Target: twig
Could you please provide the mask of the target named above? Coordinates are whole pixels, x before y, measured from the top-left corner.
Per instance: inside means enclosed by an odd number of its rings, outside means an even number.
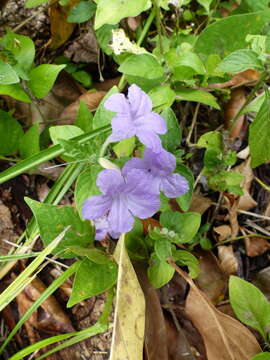
[[[197,103],[196,106],[193,116],[191,126],[188,134],[186,140],[187,145],[190,147],[190,146],[194,146],[194,145],[190,143],[191,137],[196,123],[199,109],[200,105],[200,103]]]

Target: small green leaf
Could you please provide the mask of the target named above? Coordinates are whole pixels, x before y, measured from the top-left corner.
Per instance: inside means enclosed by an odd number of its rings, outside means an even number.
[[[93,128],[93,116],[87,105],[86,105],[84,101],[80,101],[80,103],[76,119],[74,125],[78,127],[85,132],[88,132],[92,130]]]
[[[166,134],[160,136],[161,138],[162,144],[165,149],[170,152],[172,152],[177,149],[176,148],[180,146],[182,138],[182,131],[179,125],[178,119],[176,118],[175,114],[171,108],[166,108],[161,114],[161,115],[166,122],[167,126],[167,130]]]
[[[93,120],[93,129],[96,129],[101,127],[105,125],[111,124],[111,121],[115,114],[115,113],[112,112],[106,109],[105,110],[104,103],[112,94],[114,94],[118,93],[118,88],[115,86],[114,85],[102,100],[97,109]]]
[[[214,0],[197,0],[198,3],[203,6],[208,14],[209,14],[210,10],[210,6],[213,1]]]
[[[108,254],[107,254],[103,251],[96,248],[84,248],[77,246],[73,246],[68,248],[75,254],[82,257],[86,257],[93,262],[99,264],[105,264],[111,261],[111,259]]]
[[[264,353],[260,353],[254,357],[253,357],[249,360],[270,360],[270,353],[268,352],[262,352]]]
[[[216,69],[217,72],[237,73],[242,72],[249,69],[253,69],[261,71],[264,69],[263,65],[257,53],[249,49],[242,49],[233,52],[226,57],[226,58],[221,61]]]
[[[214,190],[219,191],[227,191],[234,194],[239,195],[243,195],[243,191],[241,185],[243,181],[244,177],[243,175],[235,171],[229,171],[224,170],[220,171],[215,175],[210,176],[208,179],[208,183],[210,187]]]
[[[138,15],[145,10],[146,10],[147,6],[148,0],[136,0],[138,1],[130,0],[99,0],[97,6],[95,21],[95,29],[99,29],[102,25],[107,24],[115,24],[119,23],[121,19],[131,16],[133,17]]]
[[[140,54],[138,55],[130,55],[120,66],[118,70],[122,73],[128,75],[136,76],[147,79],[154,79],[162,77],[164,73],[163,67],[161,66],[153,55],[147,54]]]
[[[82,1],[78,4],[74,6],[73,6],[71,10],[67,19],[68,23],[82,23],[89,20],[94,14],[96,10],[96,4],[92,2],[86,1]]]
[[[129,138],[122,140],[113,147],[113,150],[118,158],[131,156],[130,155],[132,154],[135,147],[135,137],[130,137],[132,138]]]
[[[66,258],[71,258],[75,256],[68,248],[74,246],[88,247],[93,241],[93,227],[91,226],[89,221],[82,221],[73,207],[67,206],[59,207],[43,203],[40,203],[29,198],[24,199],[33,212],[39,228],[41,238],[45,246],[51,243],[56,236],[68,226],[72,227],[68,230],[60,244],[54,249],[53,254],[58,254],[59,257]]]
[[[7,64],[0,60],[0,84],[2,85],[6,85],[18,83],[20,80],[17,74],[13,68],[10,64]]]
[[[38,66],[32,70],[31,71],[29,75],[30,81],[29,79],[28,85],[34,96],[38,98],[42,98],[46,96],[49,92],[53,86],[56,79],[60,71],[65,68],[66,65],[59,65],[43,64]]]
[[[216,98],[210,93],[206,91],[193,89],[185,88],[180,88],[176,90],[176,99],[182,101],[191,101],[198,102],[203,104],[208,105],[216,109],[220,110],[220,107],[216,101]]]
[[[197,143],[197,146],[202,147],[208,149],[213,148],[222,151],[223,149],[223,145],[222,136],[220,132],[216,131],[211,131],[202,135],[199,139]]]
[[[87,72],[83,70],[78,71],[74,72],[71,74],[74,79],[79,82],[85,87],[90,87],[92,84],[92,79],[91,75]]]
[[[26,158],[31,156],[39,152],[40,151],[39,140],[40,134],[39,129],[39,125],[37,124],[33,124],[30,129],[25,133],[20,142],[19,150],[22,158]]]
[[[0,154],[3,155],[10,155],[14,154],[18,150],[19,144],[20,141],[24,134],[21,126],[17,120],[13,118],[10,114],[1,110],[0,111]]]
[[[160,261],[162,261],[166,262],[168,258],[172,256],[172,248],[171,250],[172,245],[170,241],[166,237],[162,236],[160,236],[155,240],[154,245],[155,253],[157,257]]]
[[[78,269],[76,273],[72,290],[72,293],[66,307],[71,307],[80,302],[91,297],[102,293],[111,288],[115,283],[117,279],[117,267],[116,263],[112,259],[110,263],[102,264],[98,264],[93,262],[88,259],[84,259]]]
[[[25,4],[25,8],[33,8],[46,3],[50,0],[26,0]]]
[[[21,87],[20,84],[16,84],[4,85],[0,84],[0,94],[3,95],[7,95],[13,97],[14,99],[28,103],[32,102],[31,101],[31,99],[29,97]]]
[[[147,272],[149,280],[151,283],[155,288],[159,288],[163,286],[169,282],[172,278],[174,274],[175,270],[171,265],[164,261],[160,261],[154,253],[153,253],[150,260],[150,265],[148,268]]]
[[[173,252],[173,257],[177,264],[181,266],[187,266],[189,270],[189,274],[192,278],[196,278],[199,274],[200,270],[199,262],[197,258],[189,252],[184,250],[177,250]]]
[[[170,85],[162,85],[152,89],[148,94],[150,98],[152,101],[153,107],[157,112],[168,108],[172,105],[175,99],[175,93],[170,87]]]
[[[266,297],[257,287],[250,283],[240,278],[235,276],[231,276],[229,282],[229,290],[230,302],[233,309],[239,320],[245,324],[259,331],[263,337],[266,342],[270,331],[270,305]]]
[[[117,28],[117,25],[103,25],[103,26],[96,30],[96,35],[98,43],[100,47],[103,51],[105,54],[110,55],[114,52],[113,51],[109,45],[110,42],[112,38],[112,30]]]
[[[182,164],[178,164],[176,169],[175,172],[185,177],[189,184],[189,191],[186,193],[182,195],[175,199],[183,211],[187,211],[189,208],[191,203],[193,192],[194,181],[194,177],[192,171]]]
[[[250,126],[249,131],[249,144],[251,156],[251,163],[252,167],[256,167],[262,164],[270,159],[270,96],[267,90],[265,94],[265,99],[255,119]]]

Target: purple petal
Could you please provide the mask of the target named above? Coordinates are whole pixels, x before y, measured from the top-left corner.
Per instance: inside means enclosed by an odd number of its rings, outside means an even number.
[[[112,134],[109,139],[113,142],[123,140],[121,139],[129,138],[135,135],[135,129],[134,124],[130,117],[128,113],[124,113],[126,114],[122,114],[115,116],[112,120]]]
[[[105,238],[108,232],[108,228],[109,228],[107,217],[103,217],[103,218],[98,219],[94,221],[94,223],[96,231],[95,236],[95,240],[101,241],[102,240]]]
[[[126,162],[126,163],[122,169],[122,172],[125,177],[132,169],[136,169],[147,170],[148,168],[147,164],[146,163],[143,159],[136,157],[135,157],[130,160]]]
[[[155,167],[163,171],[168,173],[168,174],[174,170],[176,166],[176,159],[174,155],[170,153],[163,149],[161,149],[159,153],[154,152],[150,149],[145,149],[144,154],[144,158],[147,163],[147,164],[151,164],[151,167]]]
[[[82,215],[85,219],[94,220],[103,217],[109,210],[112,204],[112,200],[111,197],[104,195],[97,195],[89,198],[84,202],[82,210]]]
[[[159,195],[152,195],[145,193],[146,194],[139,195],[129,194],[127,195],[127,199],[128,207],[132,214],[137,217],[143,219],[153,216],[159,209],[160,207],[160,200]]]
[[[130,106],[127,100],[123,94],[113,94],[104,102],[104,106],[107,110],[111,110],[110,111],[122,114],[127,113],[129,114],[130,112]]]
[[[116,170],[113,170],[107,169],[100,172],[97,178],[96,183],[99,188],[103,194],[108,195],[113,195],[117,192],[121,191],[121,187],[122,189],[124,185],[125,184],[124,179],[120,171]]]
[[[153,150],[153,152],[157,153],[161,151],[162,147],[161,141],[159,137],[154,133],[156,132],[145,130],[136,130],[136,134],[140,141],[147,147]]]
[[[130,169],[127,173],[125,179],[126,177],[126,182],[125,193],[127,194],[142,195],[146,193],[146,194],[150,192],[150,181],[148,174],[145,170],[135,169]]]
[[[189,190],[189,186],[187,180],[182,176],[178,174],[173,174],[162,180],[161,189],[167,197],[171,198],[175,198],[186,193]]]
[[[145,114],[141,116],[136,118],[135,122],[135,126],[140,129],[142,130],[146,130],[153,131],[156,133],[161,134],[165,134],[167,131],[167,126],[165,121],[159,114],[152,112],[151,113]]]
[[[118,196],[114,198],[108,217],[108,220],[111,231],[115,233],[125,233],[129,232],[132,228],[134,223],[134,219],[128,208],[126,204],[126,200],[124,196]]]
[[[129,87],[128,92],[128,98],[130,105],[131,111],[133,116],[136,117],[142,116],[151,112],[152,106],[152,102],[148,95],[137,86],[137,85],[134,84]]]

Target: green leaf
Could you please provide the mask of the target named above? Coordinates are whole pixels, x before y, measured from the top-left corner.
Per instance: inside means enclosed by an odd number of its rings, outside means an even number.
[[[87,72],[83,70],[78,71],[74,72],[71,74],[74,79],[79,82],[85,87],[91,87],[92,83],[92,79],[91,75]]]
[[[256,356],[251,358],[250,360],[270,360],[270,353],[268,352],[264,352],[262,353],[261,353],[257,355]]]
[[[105,264],[111,261],[111,259],[108,254],[107,254],[103,251],[96,248],[84,248],[77,246],[73,246],[68,248],[75,254],[82,257],[86,257],[91,261],[98,264]]]
[[[46,3],[50,0],[26,0],[25,4],[25,8],[33,8]]]
[[[135,147],[135,137],[130,137],[132,138],[129,138],[122,140],[119,142],[114,146],[113,145],[113,150],[117,157],[119,158],[123,157],[127,157],[131,155],[132,154]]]
[[[31,99],[29,97],[21,87],[20,84],[16,84],[4,85],[0,84],[0,94],[3,95],[7,95],[12,97],[17,100],[29,103],[31,102]]]
[[[186,67],[191,69],[193,70],[193,74],[205,74],[206,70],[204,64],[199,56],[195,53],[189,49],[186,49],[182,47],[184,46],[179,46],[175,49],[170,49],[165,55],[165,57],[167,61],[170,68],[174,71],[180,68]]]
[[[49,92],[53,86],[56,79],[60,71],[65,68],[66,65],[59,65],[43,64],[36,67],[30,72],[28,85],[30,89],[34,96],[38,98],[42,98],[46,96]]]
[[[192,101],[201,103],[212,107],[220,110],[220,107],[216,101],[216,98],[210,93],[206,91],[193,89],[185,88],[180,88],[176,90],[176,99],[182,101]]]
[[[233,52],[226,57],[220,62],[216,70],[217,71],[231,73],[237,73],[242,72],[249,69],[253,69],[258,70],[260,71],[264,69],[263,65],[257,53],[249,49],[242,49]]]
[[[189,191],[186,193],[178,197],[176,200],[179,205],[183,211],[187,211],[189,208],[191,203],[193,192],[194,181],[194,177],[192,171],[182,164],[178,164],[176,169],[175,172],[183,176],[188,180],[189,186]]]
[[[119,26],[115,25],[103,25],[103,26],[96,30],[96,36],[98,43],[105,54],[110,55],[114,52],[113,51],[109,45],[110,40],[111,42],[112,36],[112,30],[117,28]]]
[[[180,146],[182,137],[182,131],[179,125],[178,119],[176,118],[175,114],[171,108],[166,108],[161,114],[161,115],[166,122],[167,126],[167,130],[166,134],[160,136],[161,138],[162,144],[165,149],[170,152],[174,152],[175,149]]]
[[[255,11],[264,10],[268,8],[270,1],[268,0],[255,0],[257,1],[251,0],[244,0],[244,4],[245,2],[249,7],[252,10],[250,11]]]
[[[129,16],[133,17],[138,15],[146,9],[148,0],[136,0],[138,1],[130,0],[99,0],[97,6],[97,10],[95,20],[95,29],[99,28],[105,24],[115,24],[119,23],[121,19]]]
[[[148,94],[151,100],[152,100],[153,108],[157,111],[163,110],[169,108],[173,103],[175,99],[175,93],[170,87],[170,85],[166,84],[168,85],[163,85],[153,88]]]
[[[124,74],[129,75],[135,76],[147,79],[154,79],[162,77],[164,73],[163,67],[161,66],[153,55],[147,54],[140,54],[138,55],[130,55],[119,67],[118,71]]]
[[[255,119],[250,126],[249,131],[249,144],[251,156],[251,163],[252,167],[256,167],[262,164],[270,159],[270,96],[267,90],[265,94],[265,99]]]
[[[269,21],[270,13],[270,9],[266,9],[263,11],[247,14],[235,15],[229,16],[217,21],[212,24],[207,26],[203,32],[199,36],[195,45],[195,52],[208,55],[215,54],[227,55],[232,52],[246,47],[246,36],[249,34],[259,34],[265,24]]]
[[[92,2],[86,1],[80,1],[78,5],[73,6],[71,10],[67,19],[68,23],[82,23],[89,20],[94,14],[96,10],[96,4]]]
[[[93,241],[93,227],[91,226],[89,221],[82,221],[74,208],[67,206],[59,207],[43,203],[40,203],[29,198],[24,199],[33,212],[39,228],[41,238],[45,246],[46,246],[62,231],[68,226],[71,225],[71,229],[66,233],[64,238],[58,246],[54,250],[53,254],[58,254],[59,257],[66,258],[71,258],[75,256],[72,252],[67,250],[70,246],[75,246],[88,247]],[[61,254],[57,253],[61,252]]]
[[[17,120],[13,118],[10,114],[1,110],[0,111],[0,155],[11,155],[17,152],[19,145],[19,143],[24,134],[21,126]]]
[[[237,195],[243,195],[243,191],[241,185],[243,181],[244,177],[243,175],[235,171],[231,171],[221,170],[223,171],[219,171],[216,175],[213,175],[209,176],[208,180],[209,188],[210,186],[213,190],[220,191],[227,191],[231,193],[233,193]]]
[[[191,242],[194,237],[197,233],[200,227],[201,220],[201,216],[199,213],[191,212],[183,213],[168,211],[161,213],[160,222],[162,226],[179,234],[182,243],[187,243]]]
[[[147,272],[149,280],[151,283],[155,288],[159,288],[163,286],[169,282],[172,278],[174,274],[175,270],[171,265],[164,261],[160,261],[157,256],[153,253],[150,260],[150,265],[148,268]]]
[[[264,93],[260,94],[251,102],[244,108],[242,114],[245,114],[251,112],[259,112],[260,109],[265,100],[265,93],[263,92]]]
[[[263,293],[254,285],[240,278],[235,276],[231,276],[229,282],[229,290],[230,302],[233,309],[236,315],[240,321],[249,326],[259,331],[263,337],[267,342],[267,336],[270,332],[270,305],[267,299]]]
[[[80,103],[76,119],[74,125],[78,127],[85,132],[91,131],[93,128],[93,116],[87,105],[86,105],[84,101],[80,101]]]
[[[162,261],[166,262],[168,258],[172,256],[172,245],[170,241],[166,237],[162,236],[158,236],[155,240],[154,245],[155,253],[157,257],[160,261]]]
[[[39,140],[40,134],[39,130],[39,126],[36,122],[36,124],[32,125],[30,129],[24,134],[20,142],[19,148],[20,154],[22,158],[26,158],[31,156],[39,152],[40,151]]]
[[[210,6],[213,1],[214,0],[197,0],[198,3],[203,6],[208,14],[209,14],[210,10]]]
[[[105,125],[111,124],[111,121],[112,119],[115,115],[115,113],[108,110],[104,108],[104,102],[113,94],[119,93],[118,92],[118,88],[115,86],[114,85],[102,100],[97,109],[94,116],[93,123],[93,129],[96,129],[101,127]]]
[[[93,262],[88,259],[84,259],[78,269],[76,273],[72,290],[72,293],[67,304],[68,308],[73,306],[78,303],[86,299],[91,297],[102,293],[111,288],[115,283],[117,279],[117,267],[116,263],[112,259],[109,263],[103,264],[98,264]]]
[[[7,50],[11,51],[15,58],[17,62],[13,67],[19,76],[25,80],[29,80],[29,72],[33,64],[34,59],[35,55],[35,47],[33,42],[30,37],[22,35],[17,34],[9,30],[6,35],[0,40],[0,44],[6,48]]]
[[[75,190],[75,199],[76,207],[78,210],[79,214],[81,214],[83,204],[86,199],[93,195],[96,195],[100,193],[100,192],[96,184],[96,180],[98,173],[103,169],[98,165],[92,165],[92,166],[85,169],[79,176],[76,183]]]
[[[11,65],[3,62],[3,61],[0,60],[0,84],[2,85],[6,85],[18,83],[20,80],[17,74]]]
[[[218,131],[211,131],[202,135],[199,139],[197,143],[197,146],[202,147],[208,149],[216,149],[222,152],[223,150],[223,145],[222,136],[220,132]]]
[[[177,264],[181,266],[187,266],[189,270],[189,274],[192,278],[196,278],[199,274],[200,270],[200,267],[198,259],[193,255],[189,252],[184,250],[177,250],[173,252],[173,257]]]

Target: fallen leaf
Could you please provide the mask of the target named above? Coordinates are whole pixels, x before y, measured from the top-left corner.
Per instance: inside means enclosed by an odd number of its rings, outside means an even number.
[[[221,242],[231,237],[231,227],[228,225],[221,225],[213,228],[215,239],[219,242]]]
[[[188,211],[191,212],[197,212],[201,214],[201,215],[205,213],[212,204],[212,200],[210,198],[203,196],[199,194],[194,193],[192,197],[191,203],[190,207]]]
[[[149,231],[149,229],[154,229],[156,227],[160,228],[162,227],[159,222],[159,221],[156,220],[152,218],[149,218],[145,219],[140,219],[141,223],[142,221],[143,226],[143,230],[145,235],[147,235]]]
[[[51,34],[51,38],[49,46],[52,49],[57,49],[67,41],[73,32],[77,24],[67,22],[67,18],[70,10],[78,1],[70,0],[67,6],[62,6],[57,2],[51,5],[49,9],[50,25]]]
[[[125,237],[123,233],[118,241],[114,256],[114,257],[118,264],[118,275],[114,321],[114,325],[111,350],[110,356],[110,360],[128,359],[129,360],[143,360],[143,349],[145,325],[145,301],[143,293],[125,247]]]
[[[188,275],[172,262],[170,263],[182,277],[187,281],[190,286],[190,290],[186,301],[186,305],[185,309],[187,314],[203,338],[205,344],[208,360],[248,360],[253,356],[260,352],[261,348],[256,339],[246,327],[236,320],[227,315],[224,314],[217,310],[204,293],[199,290]]]
[[[232,245],[228,245],[230,246],[218,246],[218,257],[220,261],[220,266],[221,268],[226,274],[231,275],[237,273],[238,267],[238,263],[237,259],[234,254]]]
[[[101,101],[106,94],[106,92],[102,91],[92,91],[81,95],[76,101],[67,106],[63,112],[61,113],[60,118],[57,125],[73,124],[76,118],[79,107],[80,101],[83,101],[88,107],[91,111],[95,110],[98,106]]]
[[[118,77],[111,79],[107,79],[105,80],[100,82],[96,82],[93,84],[93,88],[100,91],[106,91],[106,92],[110,90],[113,86],[118,85],[121,78],[119,75]]]
[[[220,83],[209,84],[209,87],[214,88],[219,88],[236,87],[246,85],[251,85],[255,83],[260,78],[260,74],[257,70],[249,69],[244,71],[233,76],[232,79],[226,82]]]
[[[247,256],[251,257],[255,257],[261,255],[270,249],[270,243],[265,239],[258,237],[253,237],[249,238],[245,238],[245,244],[246,252]]]
[[[228,217],[230,222],[231,230],[231,236],[232,238],[236,237],[239,231],[238,214],[237,212],[238,208],[238,197],[232,194],[225,193],[224,195],[224,199],[227,206],[228,212]]]
[[[232,138],[236,138],[239,134],[242,128],[244,121],[245,116],[244,115],[240,115],[237,120],[231,130],[232,122],[232,121],[238,113],[244,104],[246,100],[246,97],[245,92],[243,87],[239,87],[241,88],[233,89],[231,92],[231,96],[229,101],[225,104],[224,113],[225,129],[230,129],[230,137]]]

